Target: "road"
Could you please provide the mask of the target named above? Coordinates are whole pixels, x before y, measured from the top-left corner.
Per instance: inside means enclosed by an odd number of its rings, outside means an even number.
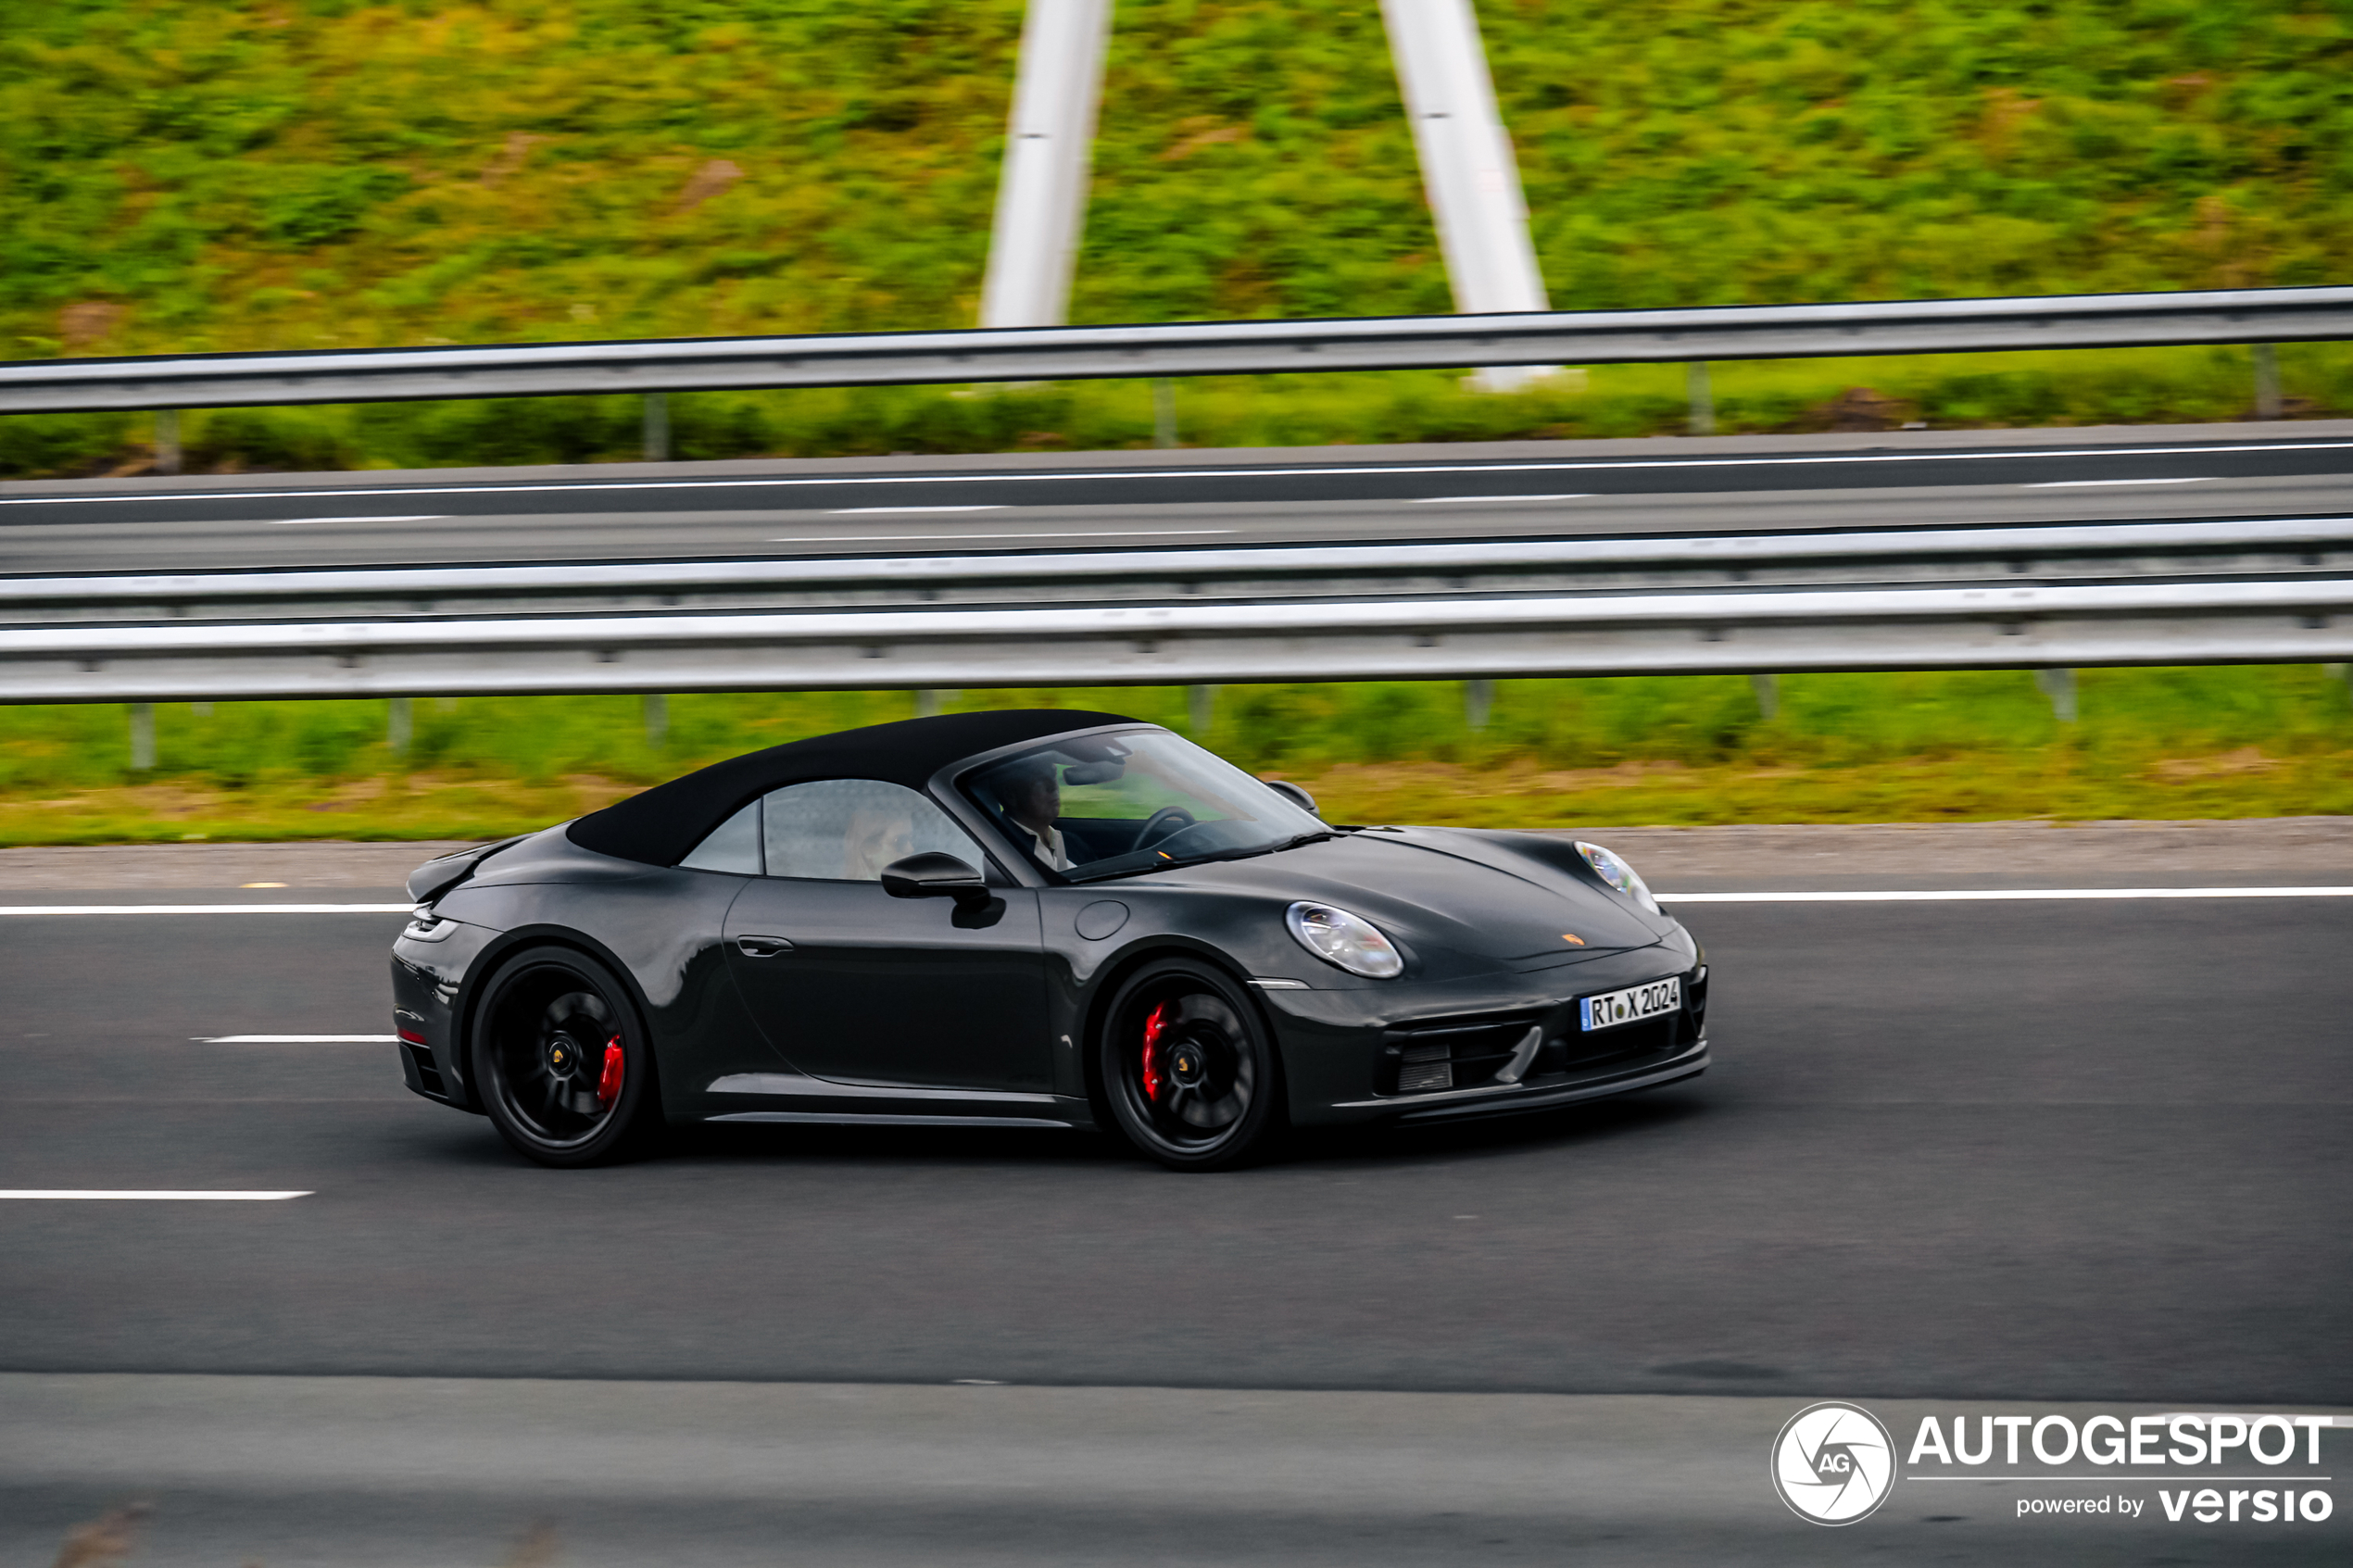
[[[2305,516],[2353,508],[2353,420],[2302,423],[2023,432],[1936,432],[1671,440],[600,466],[557,469],[0,483],[0,572],[53,573],[304,565],[1017,550],[1076,547],[1783,530],[2150,518]]]
[[[1959,1506],[1910,1481],[1875,1534],[1800,1525],[1763,1488],[1764,1439],[1807,1399],[1859,1399],[1905,1424],[1960,1399],[1996,1409],[2324,1409],[2353,1404],[2353,1262],[2341,1176],[2353,1145],[2342,1041],[2353,898],[1688,905],[1684,916],[1711,947],[1718,1068],[1691,1086],[1519,1123],[1315,1138],[1261,1171],[1176,1178],[1077,1135],[854,1133],[698,1135],[649,1164],[560,1174],[516,1161],[484,1123],[406,1095],[385,1045],[205,1045],[218,1035],[380,1033],[392,915],[14,916],[0,951],[0,1187],[300,1189],[313,1197],[269,1203],[0,1203],[0,1409],[51,1413],[0,1421],[0,1555],[21,1559],[136,1486],[174,1500],[154,1525],[188,1560],[287,1544],[272,1562],[399,1536],[369,1562],[487,1560],[542,1511],[560,1521],[573,1561],[644,1561],[668,1537],[695,1561],[752,1561],[784,1529],[820,1561],[1421,1562],[1474,1549],[1502,1561],[1827,1561],[1895,1551],[1957,1561],[2342,1561],[2348,1519],[2258,1542],[2227,1532],[2018,1522],[1982,1484]],[[44,892],[40,903],[271,901],[287,892]],[[780,1466],[746,1474],[673,1446],[687,1430],[739,1460],[747,1444]],[[1679,890],[1756,888],[1757,876],[1683,877]],[[405,1508],[430,1496],[447,1504],[404,1535]],[[1529,1456],[1558,1449],[1587,1468],[1555,1474]],[[392,889],[299,895],[364,903]]]

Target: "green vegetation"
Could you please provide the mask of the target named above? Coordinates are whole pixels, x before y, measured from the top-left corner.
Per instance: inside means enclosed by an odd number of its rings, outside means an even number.
[[[1487,727],[1469,729],[1459,687],[1448,683],[1227,687],[1217,694],[1205,742],[1248,766],[1307,784],[1333,820],[1451,822],[1504,825],[2285,815],[2353,812],[2353,709],[2345,683],[2316,666],[2083,671],[2079,722],[2061,725],[2027,672],[1784,676],[1776,717],[1764,719],[1749,682],[1734,676],[1498,682]],[[625,697],[419,699],[407,757],[390,756],[382,700],[158,706],[157,770],[133,781],[124,711],[119,705],[0,709],[0,844],[95,842],[128,839],[492,837],[547,824],[711,760],[761,746],[912,712],[908,693],[683,696],[669,699],[666,742],[648,742],[638,700]],[[1174,688],[953,695],[950,709],[1037,703],[1117,710],[1190,730],[1187,693]]]
[[[13,8],[0,34],[0,353],[8,357],[965,325],[975,312],[1019,25],[1019,0],[531,0],[364,5],[346,0],[47,0]],[[1479,9],[1554,303],[1578,307],[2341,282],[2353,234],[2353,17],[2341,0],[2093,0],[1993,5],[1483,0]],[[1087,321],[1427,312],[1450,307],[1374,0],[1122,0],[1073,317]],[[1726,428],[1806,428],[1849,385],[1870,384],[1912,418],[1954,424],[2236,416],[2247,408],[2244,356],[2221,352],[1718,370]],[[1433,375],[1187,389],[1186,441],[1437,439],[1672,430],[1683,408],[1672,370],[1625,369],[1525,398],[1480,399]],[[681,456],[1139,444],[1150,433],[1141,389],[1091,386],[959,399],[938,389],[683,399]],[[195,463],[245,468],[610,458],[634,451],[635,409],[613,399],[526,405],[220,413],[191,425]],[[93,471],[140,460],[146,433],[121,417],[0,420],[0,473]],[[2353,408],[2353,356],[2315,348],[2286,355],[2287,390],[2313,412]]]
[[[0,24],[0,358],[956,326],[974,319],[1019,30],[1021,0],[37,0]],[[1591,307],[2339,282],[2353,249],[2353,11],[2344,0],[1886,0],[1875,6],[1718,0],[1479,0],[1554,303]],[[1235,757],[1309,781],[1337,817],[1539,822],[2159,816],[2353,810],[2353,723],[2344,686],[2309,669],[2086,672],[2082,722],[2060,727],[2022,673],[1792,677],[1770,721],[1740,680],[1508,682],[1485,731],[1469,732],[1452,687],[1390,684],[1228,689],[1207,739]],[[1090,321],[1406,313],[1451,307],[1374,0],[1121,0],[1073,319]],[[751,745],[907,712],[905,694],[678,696],[661,749],[625,698],[420,701],[409,755],[386,754],[381,702],[161,708],[159,768],[134,781],[118,707],[0,709],[0,843],[168,836],[478,835],[536,824]],[[2247,356],[2224,349],[1718,366],[1718,422],[1728,430],[2214,420],[2249,411]],[[1202,382],[1180,390],[1180,434],[1195,445],[1645,434],[1681,427],[1678,367],[1613,367],[1511,397],[1477,396],[1439,373]],[[674,400],[678,456],[1122,447],[1151,439],[1147,389],[1107,383],[963,394],[946,387],[699,395]],[[183,433],[192,466],[223,470],[609,459],[636,452],[638,407],[625,398],[200,412]],[[148,429],[131,416],[0,419],[0,474],[127,472],[146,462]],[[2353,347],[2304,345],[2280,355],[2295,412],[2353,412]],[[1182,724],[1181,693],[1056,693]]]

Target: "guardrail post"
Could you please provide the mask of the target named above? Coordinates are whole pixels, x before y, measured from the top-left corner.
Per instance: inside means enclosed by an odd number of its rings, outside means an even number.
[[[2076,672],[2070,668],[2047,668],[2035,671],[2035,683],[2050,701],[2056,718],[2062,723],[2074,723],[2078,717]]]
[[[174,475],[181,473],[182,462],[180,413],[178,409],[166,409],[156,412],[154,423],[154,454],[152,469],[157,474]]]
[[[643,458],[647,462],[664,462],[670,459],[672,447],[669,407],[666,393],[653,393],[643,395]]]
[[[1777,716],[1779,705],[1778,678],[1776,674],[1759,672],[1749,677],[1761,719],[1768,721]]]
[[[413,703],[411,697],[396,696],[389,699],[386,737],[388,750],[396,757],[405,758],[409,750],[413,734]]]
[[[1173,449],[1178,445],[1174,382],[1167,378],[1156,378],[1151,382],[1154,417],[1154,446],[1161,449]]]
[[[2324,677],[2332,681],[2347,685],[2348,697],[2353,697],[2353,663],[2325,663],[2322,667]]]
[[[2256,418],[2266,420],[2278,420],[2283,416],[2282,390],[2275,344],[2259,343],[2252,345],[2254,368]]]
[[[915,712],[917,717],[934,716],[943,711],[945,707],[960,699],[962,693],[957,689],[917,689],[914,694]]]
[[[661,751],[665,746],[669,721],[667,696],[660,694],[645,694],[641,700],[643,722],[647,742],[650,748]]]
[[[1187,691],[1189,723],[1192,738],[1198,740],[1206,735],[1212,723],[1214,698],[1217,689],[1214,685],[1199,684],[1189,687]]]
[[[1693,436],[1707,436],[1715,433],[1716,424],[1709,366],[1705,361],[1693,361],[1687,364],[1688,433]]]
[[[1485,731],[1490,721],[1493,698],[1493,680],[1481,678],[1464,681],[1463,686],[1466,718],[1469,728],[1475,732]]]
[[[148,703],[131,704],[129,717],[130,765],[134,773],[152,771],[156,763],[155,721],[153,705]]]

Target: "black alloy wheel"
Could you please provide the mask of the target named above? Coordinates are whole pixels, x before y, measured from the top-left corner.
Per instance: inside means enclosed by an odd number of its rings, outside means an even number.
[[[1264,1154],[1284,1123],[1279,1064],[1254,1001],[1226,977],[1203,964],[1175,959],[1148,965],[1122,985],[1106,1015],[1100,1059],[1102,1085],[1119,1128],[1140,1151],[1175,1171],[1207,1171],[1231,1168]]]
[[[572,1168],[605,1162],[636,1151],[659,1126],[661,1113],[649,1046],[621,985],[604,966],[572,949],[543,946],[506,960],[484,987],[472,1034],[472,1065],[481,1098],[502,1136],[519,1152],[541,1164]]]

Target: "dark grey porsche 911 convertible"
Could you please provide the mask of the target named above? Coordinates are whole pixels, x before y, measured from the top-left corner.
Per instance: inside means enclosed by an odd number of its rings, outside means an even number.
[[[1297,786],[1261,782],[1164,728],[1104,713],[1025,709],[920,719],[796,742],[714,765],[564,825],[428,862],[409,879],[418,911],[393,948],[396,1021],[408,1085],[427,1098],[488,1115],[515,1149],[548,1165],[584,1165],[624,1154],[667,1124],[696,1122],[1115,1128],[1153,1160],[1191,1171],[1243,1162],[1288,1124],[1492,1116],[1627,1092],[1695,1075],[1706,1067],[1705,955],[1625,862],[1601,847],[1527,833],[1327,825]]]

